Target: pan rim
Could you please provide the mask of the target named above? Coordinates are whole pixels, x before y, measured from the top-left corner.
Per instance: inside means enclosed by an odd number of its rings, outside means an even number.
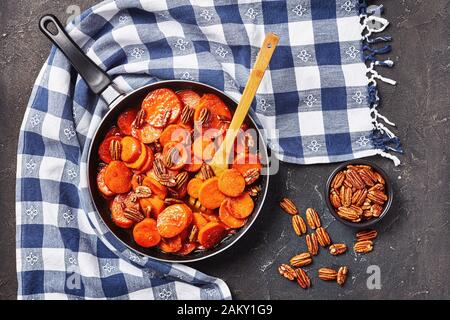
[[[124,100],[139,91],[156,86],[167,84],[178,84],[176,83],[191,84],[197,86],[201,86],[220,93],[232,101],[237,105],[238,103],[235,99],[221,90],[210,85],[195,81],[187,80],[163,80],[148,84],[133,90],[119,97],[112,103],[108,107],[109,109],[103,117],[98,125],[90,142],[85,173],[87,176],[88,188],[91,201],[95,210],[95,213],[108,232],[110,232],[113,236],[130,250],[153,260],[169,263],[188,263],[200,261],[214,256],[225,251],[233,245],[249,231],[259,216],[261,211],[264,206],[268,190],[270,175],[270,171],[266,176],[265,183],[261,197],[261,204],[257,210],[252,214],[255,216],[248,224],[245,230],[240,233],[232,236],[235,238],[222,248],[216,251],[212,251],[204,256],[188,259],[178,260],[177,255],[173,255],[174,259],[170,259],[158,258],[138,250],[132,247],[112,231],[105,221],[98,208],[95,200],[93,191],[91,187],[91,176],[90,178],[91,159],[93,155],[93,142],[97,136],[100,129],[110,113],[113,112],[114,108]],[[261,132],[251,114],[247,114],[248,117],[257,131],[262,145],[258,150],[264,150],[264,160],[268,163],[269,158],[268,156],[267,145]]]

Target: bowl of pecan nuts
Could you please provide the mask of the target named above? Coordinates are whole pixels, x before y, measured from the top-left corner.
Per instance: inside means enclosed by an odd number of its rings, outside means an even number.
[[[327,205],[330,211],[335,218],[346,225],[359,228],[365,228],[374,224],[381,220],[387,213],[391,205],[393,198],[393,192],[391,184],[385,171],[376,165],[368,161],[362,160],[356,160],[341,164],[334,170],[327,180],[325,192]]]

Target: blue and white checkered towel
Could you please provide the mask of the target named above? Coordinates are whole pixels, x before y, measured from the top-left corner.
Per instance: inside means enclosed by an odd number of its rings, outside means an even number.
[[[252,111],[267,132],[268,144],[281,160],[298,163],[333,162],[382,153],[399,142],[391,132],[377,120],[380,116],[377,112],[376,79],[385,80],[372,69],[367,69],[364,59],[376,65],[392,65],[389,61],[378,61],[375,56],[388,50],[371,48],[367,43],[388,41],[390,37],[362,38],[364,27],[360,25],[360,13],[367,22],[366,6],[355,0],[237,1],[187,0],[107,0],[88,10],[68,27],[70,34],[92,60],[109,73],[124,92],[161,79],[190,79],[210,84],[238,98],[245,85],[253,61],[266,33],[272,31],[280,35],[280,42],[259,91]],[[60,51],[53,49],[37,80],[22,124],[18,152],[16,208],[17,220],[17,265],[19,289],[18,296],[22,299],[65,298],[220,299],[230,299],[231,293],[223,281],[203,274],[185,266],[155,262],[129,250],[115,238],[97,218],[87,190],[86,171],[87,146],[107,107],[104,101],[90,92]]]

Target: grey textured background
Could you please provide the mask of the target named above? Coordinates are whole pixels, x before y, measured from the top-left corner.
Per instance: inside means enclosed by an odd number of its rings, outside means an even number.
[[[270,191],[265,208],[252,230],[229,251],[209,260],[191,265],[206,273],[223,278],[229,285],[236,299],[383,299],[415,299],[450,298],[450,242],[449,226],[450,197],[449,138],[450,131],[449,80],[449,0],[401,0],[397,1],[374,1],[385,5],[387,18],[392,22],[388,32],[394,37],[393,52],[389,55],[397,64],[392,70],[383,70],[383,74],[399,81],[398,87],[380,85],[383,102],[382,113],[396,123],[406,152],[401,158],[403,164],[396,168],[390,161],[379,158],[373,159],[390,174],[394,182],[395,196],[393,207],[384,221],[377,227],[380,233],[374,252],[362,257],[349,253],[339,257],[332,257],[323,250],[308,269],[314,285],[308,292],[280,277],[276,270],[279,264],[305,249],[304,238],[297,238],[290,227],[290,218],[277,207],[277,200],[284,195],[295,200],[303,212],[309,206],[315,207],[326,222],[330,222],[323,199],[323,186],[334,165],[302,166],[283,164],[279,173],[272,178]],[[42,14],[52,12],[64,21],[70,16],[66,12],[67,6],[77,4],[83,9],[95,4],[95,0],[75,1],[71,0],[49,1],[3,0],[0,11],[0,143],[1,182],[0,200],[2,211],[0,222],[0,299],[12,299],[16,298],[14,190],[16,163],[16,148],[19,129],[33,83],[49,51],[50,43],[38,32],[37,21]],[[324,283],[317,279],[316,272],[317,267],[347,265],[351,271],[349,279],[343,289],[332,283]],[[328,229],[333,240],[352,244],[353,231],[336,222],[331,222]],[[368,290],[366,286],[366,268],[374,264],[381,268],[382,290]]]

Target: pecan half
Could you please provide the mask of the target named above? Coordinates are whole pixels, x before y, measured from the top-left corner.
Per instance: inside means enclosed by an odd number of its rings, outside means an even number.
[[[330,254],[336,256],[344,253],[347,251],[347,247],[345,244],[341,243],[339,244],[332,244],[329,248],[329,250]]]
[[[383,211],[383,207],[380,205],[375,203],[375,204],[371,206],[370,211],[373,217],[379,217]]]
[[[360,231],[356,233],[356,237],[357,241],[359,241],[372,240],[376,238],[378,234],[376,230],[373,229],[370,229],[366,230]]]
[[[189,235],[189,242],[193,242],[197,241],[197,239],[198,231],[199,231],[196,225],[194,224]]]
[[[370,240],[365,240],[361,241],[357,241],[354,245],[354,251],[358,253],[367,253],[372,251],[373,249],[373,242]]]
[[[280,201],[279,206],[287,213],[291,215],[295,215],[298,214],[298,210],[294,203],[289,199],[285,197]]]
[[[375,203],[382,205],[388,198],[386,194],[383,191],[379,190],[372,190],[374,191],[369,191],[367,197],[369,199]]]
[[[369,191],[374,191],[378,190],[383,191],[384,189],[384,185],[380,183],[378,183],[376,184],[367,191],[371,192]]]
[[[365,187],[365,183],[364,182],[356,171],[352,169],[348,169],[346,173],[346,180],[348,180],[352,186],[353,187],[354,187],[357,189],[362,189]]]
[[[193,120],[194,113],[195,111],[194,109],[187,106],[183,109],[183,110],[181,114],[181,123],[186,124],[190,124]]]
[[[338,172],[333,179],[331,184],[331,188],[338,190],[342,185],[344,181],[345,177],[345,173],[341,171],[342,172]]]
[[[199,116],[196,122],[199,125],[203,125],[209,121],[211,114],[210,110],[208,108],[204,108],[200,111]]]
[[[359,207],[363,204],[367,196],[368,192],[366,189],[360,189],[355,192],[352,197],[351,203]]]
[[[138,112],[134,121],[134,126],[139,129],[140,128],[142,128],[145,123],[146,113],[147,112],[143,109],[140,109]]]
[[[215,176],[214,172],[210,165],[203,163],[201,168],[200,173],[204,181],[205,180],[209,179]]]
[[[342,286],[345,282],[347,278],[348,270],[349,269],[345,266],[343,266],[339,268],[336,279],[337,283]]]
[[[121,153],[122,147],[120,142],[116,140],[111,140],[109,147],[109,151],[111,158],[113,161],[117,161],[121,159]]]
[[[289,280],[293,281],[297,276],[297,275],[295,271],[293,268],[286,264],[283,264],[279,266],[278,271],[280,274],[281,275]]]
[[[385,181],[383,177],[377,172],[374,172],[374,176],[375,176],[378,182],[379,183],[383,185],[385,185]]]
[[[179,189],[188,181],[189,177],[189,176],[188,172],[184,171],[179,173],[178,173],[175,178],[176,184],[176,188]]]
[[[249,195],[252,197],[257,197],[258,195],[261,191],[262,190],[260,186],[258,185],[253,185],[255,186],[251,186],[248,190]]]
[[[318,214],[316,210],[312,208],[308,208],[306,211],[306,219],[310,228],[314,230],[315,229],[320,227],[321,226],[321,222]]]
[[[316,234],[314,233],[306,235],[306,239],[305,237],[307,247],[309,252],[312,256],[314,256],[318,254],[319,246]]]
[[[320,268],[318,271],[318,275],[321,280],[326,281],[332,281],[336,280],[337,276],[337,271],[333,269],[329,268]]]
[[[125,208],[124,211],[124,217],[135,222],[139,222],[146,218],[145,217],[139,210],[138,210],[131,208]]]
[[[296,268],[298,269],[295,269],[296,275],[296,279],[298,284],[301,288],[306,289],[310,287],[311,285],[311,281],[310,279],[304,270],[300,268]]]
[[[302,236],[301,235],[306,233],[307,230],[306,225],[304,219],[299,215],[294,215],[292,218],[292,225],[295,232],[298,236]]]
[[[377,180],[376,176],[374,176],[373,172],[371,169],[363,168],[358,170],[358,173],[360,177],[364,182],[366,186],[372,187],[375,183]]]
[[[361,207],[364,210],[370,210],[371,206],[372,206],[371,204],[371,200],[366,198],[366,199]]]
[[[173,166],[178,162],[179,152],[177,148],[176,147],[172,147],[163,158],[163,162],[164,164],[167,168],[171,168]]]
[[[310,253],[306,252],[307,253],[302,253],[291,258],[290,261],[291,266],[298,267],[300,267],[308,265],[312,263],[312,259]]]
[[[340,198],[342,205],[343,206],[347,207],[351,205],[352,199],[352,190],[350,187],[342,186],[340,192]]]
[[[173,198],[167,198],[164,200],[164,204],[167,206],[170,206],[176,204],[180,204],[184,203],[184,201],[179,199]]]
[[[151,196],[152,194],[152,192],[150,188],[146,186],[139,185],[136,189],[135,188],[134,195],[138,198],[147,198]]]
[[[246,171],[243,176],[245,181],[246,185],[250,185],[254,183],[260,176],[260,169],[258,168],[254,168]]]
[[[154,141],[156,142],[151,143],[149,146],[152,151],[155,154],[155,158],[157,154],[162,152],[163,150],[163,148],[159,141]]]
[[[329,246],[331,244],[331,240],[328,233],[323,227],[319,227],[318,229],[317,227],[316,233],[315,231],[317,237],[318,243],[323,247]]]
[[[339,216],[340,217],[346,220],[354,222],[359,222],[361,219],[359,213],[358,215],[358,211],[356,211],[351,207],[339,207],[337,213]]]
[[[333,189],[331,192],[330,197],[330,201],[334,208],[338,208],[342,206],[340,198],[337,192]]]

